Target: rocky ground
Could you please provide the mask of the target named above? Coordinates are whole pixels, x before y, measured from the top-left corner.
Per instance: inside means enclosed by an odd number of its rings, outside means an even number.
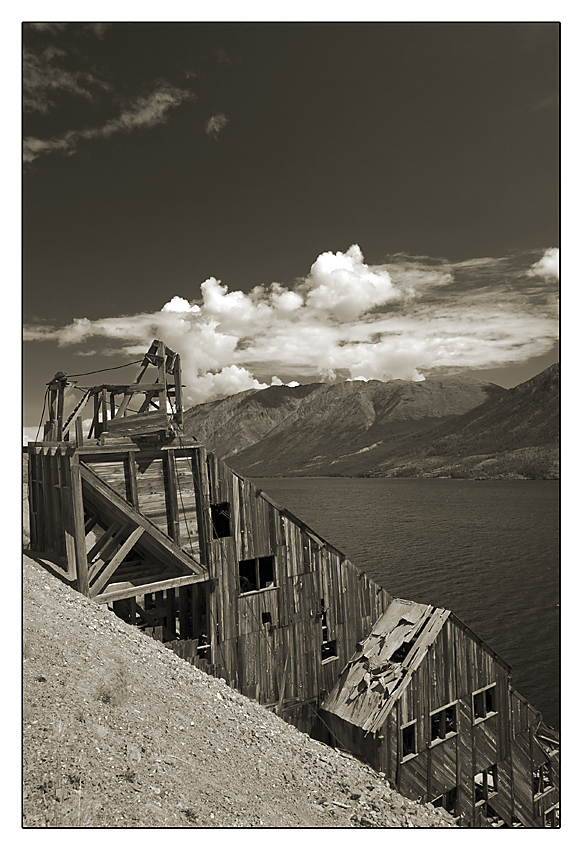
[[[453,827],[455,823],[446,811],[410,801],[392,790],[384,778],[355,758],[314,741],[267,710],[229,688],[224,681],[207,676],[102,607],[73,591],[25,556],[23,586],[23,827],[319,827]]]

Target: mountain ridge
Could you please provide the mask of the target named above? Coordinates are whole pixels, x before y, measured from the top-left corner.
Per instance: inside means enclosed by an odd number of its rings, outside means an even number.
[[[487,461],[511,452],[531,449],[530,455],[545,446],[545,473],[541,466],[533,477],[556,477],[558,428],[559,364],[555,364],[538,375],[509,390],[495,384],[468,377],[429,379],[423,382],[393,381],[353,381],[336,384],[312,384],[295,387],[271,387],[261,390],[251,390],[190,409],[184,413],[184,432],[201,440],[242,475],[259,477],[309,475],[335,475],[375,477],[385,475],[451,475],[455,477],[483,477],[486,470],[479,468],[483,457],[472,464],[468,460],[485,454]],[[508,469],[508,477],[531,477]],[[496,469],[495,477],[506,476]]]

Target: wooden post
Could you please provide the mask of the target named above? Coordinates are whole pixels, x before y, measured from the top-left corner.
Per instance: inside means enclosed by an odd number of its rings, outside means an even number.
[[[62,437],[63,424],[64,402],[64,396],[66,384],[66,380],[59,381],[57,392],[57,404],[56,427],[56,442],[61,441]]]
[[[137,510],[139,510],[139,506],[137,486],[137,469],[134,451],[129,451],[127,458],[127,487],[128,499],[131,505]]]
[[[75,420],[75,433],[77,446],[83,446],[84,442],[83,432],[82,417],[79,415]]]
[[[101,408],[102,416],[102,426],[100,431],[107,431],[107,423],[108,419],[107,412],[107,393],[105,389],[102,389],[100,395]]]
[[[94,437],[98,437],[99,409],[99,398],[98,391],[96,390],[93,392],[92,390],[94,405],[94,409],[93,418],[89,433],[89,438]]]
[[[159,395],[159,410],[167,416],[167,398],[166,381],[165,358],[165,346],[163,342],[159,342],[158,347],[158,355],[160,359],[158,369],[158,377],[161,387]]]
[[[85,532],[83,498],[82,491],[82,482],[78,454],[73,454],[70,459],[71,489],[73,516],[73,530],[76,560],[77,582],[77,590],[89,597],[89,582]]]
[[[175,541],[177,545],[180,545],[180,530],[179,513],[177,493],[177,480],[174,450],[170,449],[165,453],[164,461],[167,518],[168,535]]]
[[[174,369],[175,393],[175,403],[176,411],[175,420],[177,425],[181,426],[183,422],[183,412],[182,405],[181,364],[180,355],[176,354]]]

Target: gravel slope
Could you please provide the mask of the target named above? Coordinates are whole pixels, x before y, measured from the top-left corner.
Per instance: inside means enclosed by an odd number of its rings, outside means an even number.
[[[455,823],[445,811],[411,802],[390,789],[384,778],[354,758],[314,741],[267,710],[195,668],[97,604],[74,592],[25,556],[23,586],[23,827],[451,827]]]

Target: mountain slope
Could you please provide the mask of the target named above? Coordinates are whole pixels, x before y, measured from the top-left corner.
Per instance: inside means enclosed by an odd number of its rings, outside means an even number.
[[[343,457],[361,455],[381,447],[380,460],[385,456],[393,440],[445,422],[507,392],[501,387],[467,378],[454,378],[446,380],[371,382],[354,381],[334,385],[316,384],[296,388],[274,387],[260,391],[250,391],[221,401],[199,406],[184,414],[184,432],[200,439],[241,473],[255,475],[334,474],[333,464]]]
[[[391,789],[382,775],[350,756],[313,740],[253,701],[230,689],[224,681],[206,675],[93,601],[76,592],[25,557],[23,576],[23,731],[22,752],[23,800],[6,809],[8,820],[22,812],[23,827],[177,828],[238,827],[455,827],[454,819],[443,810],[410,801]]]

